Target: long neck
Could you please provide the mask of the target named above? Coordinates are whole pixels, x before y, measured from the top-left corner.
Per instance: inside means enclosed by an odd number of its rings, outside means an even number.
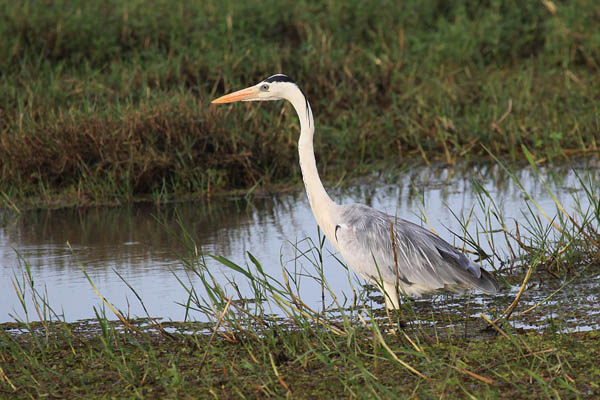
[[[334,219],[336,205],[329,197],[319,177],[314,154],[313,142],[314,130],[314,121],[311,108],[303,93],[298,88],[297,93],[292,94],[288,99],[292,104],[298,115],[300,123],[301,132],[298,144],[299,158],[300,165],[307,195],[313,213],[318,224],[331,241],[335,232],[335,223]]]

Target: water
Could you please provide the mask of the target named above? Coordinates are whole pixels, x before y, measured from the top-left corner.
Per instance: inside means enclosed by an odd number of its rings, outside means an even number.
[[[180,242],[179,217],[202,251],[224,256],[241,265],[249,263],[246,252],[250,251],[270,274],[281,277],[281,266],[303,268],[314,274],[314,269],[306,258],[295,259],[294,243],[301,251],[310,248],[307,238],[317,242],[317,228],[304,192],[255,197],[249,202],[242,199],[230,198],[175,204],[158,208],[152,205],[132,205],[127,207],[31,211],[17,216],[5,211],[0,216],[0,322],[37,318],[27,298],[29,315],[25,315],[13,285],[23,280],[24,262],[31,267],[35,287],[44,293],[52,307],[68,321],[95,317],[93,308],[102,308],[101,303],[81,269],[83,265],[99,292],[112,304],[130,316],[145,316],[145,312],[134,294],[118,276],[115,270],[138,292],[151,315],[170,320],[184,320],[185,312],[186,293],[175,276],[187,279],[181,257],[189,254]],[[517,220],[523,234],[528,205],[533,207],[515,183],[497,166],[482,165],[468,168],[436,167],[415,168],[409,171],[393,171],[384,178],[374,177],[348,188],[330,190],[331,197],[338,203],[359,202],[421,224],[424,217],[443,238],[457,245],[463,244],[450,233],[463,234],[457,218],[466,219],[472,213],[468,231],[487,252],[492,247],[508,261],[512,256],[502,236],[484,234],[486,223],[484,208],[489,207],[489,200],[480,201],[473,181],[479,182],[489,193],[512,231]],[[543,171],[541,179],[527,169],[517,171],[519,179],[541,208],[550,216],[556,215],[556,207],[543,185],[544,180],[568,211],[573,211],[578,202],[585,209],[587,201],[574,172],[597,171],[597,165],[588,164]],[[324,261],[325,275],[339,299],[353,294],[346,273],[335,259],[332,248],[326,243]],[[302,299],[317,310],[321,307],[321,287],[307,279],[303,282]],[[209,269],[226,284],[225,276],[240,281],[244,280],[213,260],[206,259]],[[197,289],[202,287],[198,280],[191,278]],[[591,291],[587,296],[595,297],[599,293]],[[493,261],[496,267],[500,266],[498,259]],[[192,313],[191,319],[202,318]]]

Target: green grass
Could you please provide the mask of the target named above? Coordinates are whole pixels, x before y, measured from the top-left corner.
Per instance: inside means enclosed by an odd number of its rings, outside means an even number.
[[[300,182],[296,158],[297,123],[291,107],[277,104],[215,107],[209,105],[210,100],[231,90],[246,87],[271,74],[282,71],[300,83],[310,100],[317,119],[316,151],[323,177],[336,181],[348,170],[352,176],[417,158],[450,162],[487,156],[482,144],[499,156],[520,160],[523,156],[520,145],[525,144],[539,161],[564,160],[598,150],[600,81],[600,5],[594,0],[565,2],[515,1],[396,2],[329,1],[325,2],[237,1],[76,1],[16,2],[1,0],[0,5],[0,144],[1,204],[5,207],[34,205],[43,207],[125,202],[140,199],[164,200],[234,190],[283,188]]]
[[[153,329],[129,333],[108,322],[104,331],[89,324],[54,324],[47,339],[29,331],[18,336],[0,333],[0,339],[4,348],[0,362],[0,393],[11,398],[49,397],[122,398],[324,398],[388,398],[392,397],[415,398],[463,398],[471,396],[478,398],[506,398],[593,397],[599,394],[600,369],[595,361],[600,355],[600,334],[596,332],[572,334],[533,333],[519,334],[512,332],[508,338],[501,335],[474,340],[455,338],[442,342],[423,343],[417,352],[402,335],[385,335],[385,343],[391,352],[427,377],[419,377],[400,365],[381,343],[377,331],[366,328],[354,329],[351,336],[342,336],[316,329],[300,331],[273,326],[260,331],[260,337],[241,333],[225,332],[213,339],[208,335],[175,332],[167,336]]]

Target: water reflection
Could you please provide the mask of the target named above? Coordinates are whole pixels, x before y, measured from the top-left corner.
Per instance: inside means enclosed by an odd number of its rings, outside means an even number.
[[[175,302],[185,302],[185,292],[172,274],[183,274],[180,257],[187,251],[180,241],[180,224],[184,225],[202,251],[225,256],[241,264],[246,263],[245,251],[251,251],[274,276],[280,275],[281,261],[294,263],[293,244],[309,236],[316,242],[317,228],[303,192],[255,198],[250,202],[234,198],[166,205],[159,208],[146,204],[125,207],[30,211],[17,217],[7,212],[0,212],[0,256],[3,261],[0,267],[0,322],[13,320],[12,315],[25,316],[12,286],[14,279],[22,276],[23,261],[31,267],[37,288],[46,289],[50,303],[69,320],[93,317],[93,307],[100,303],[79,267],[84,267],[102,294],[127,314],[144,316],[143,311],[132,293],[116,274],[115,269],[135,288],[152,315],[177,320],[183,319],[184,309]],[[526,209],[523,192],[498,165],[479,164],[458,167],[437,166],[390,171],[384,176],[367,177],[360,183],[347,188],[330,190],[331,197],[338,203],[359,202],[419,223],[426,217],[431,226],[448,241],[460,244],[449,231],[462,233],[455,216],[466,219],[472,210],[478,220],[484,219],[481,209],[490,205],[478,198],[476,189],[477,183],[486,189],[505,218],[523,219],[521,211]],[[586,174],[597,181],[597,161],[589,161],[573,167],[542,169],[542,180],[527,169],[519,170],[516,174],[527,190],[550,216],[555,214],[555,206],[544,186],[545,181],[568,210],[576,206],[575,198],[585,199],[574,170]],[[345,274],[326,247],[326,275],[337,294],[350,292],[349,282],[338,277]],[[320,293],[316,295],[309,286],[303,289],[309,304],[319,309]],[[481,226],[471,223],[468,231],[475,237],[481,236]],[[499,242],[494,244],[496,252],[510,257],[510,252]],[[213,261],[208,267],[217,274],[225,269]],[[489,248],[486,240],[482,240],[481,246]]]

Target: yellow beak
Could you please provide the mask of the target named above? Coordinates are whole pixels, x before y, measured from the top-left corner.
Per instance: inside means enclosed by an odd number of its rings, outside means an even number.
[[[259,92],[258,88],[254,87],[248,87],[250,88],[243,89],[223,96],[212,101],[211,103],[216,104],[230,103],[233,102],[256,99]]]

